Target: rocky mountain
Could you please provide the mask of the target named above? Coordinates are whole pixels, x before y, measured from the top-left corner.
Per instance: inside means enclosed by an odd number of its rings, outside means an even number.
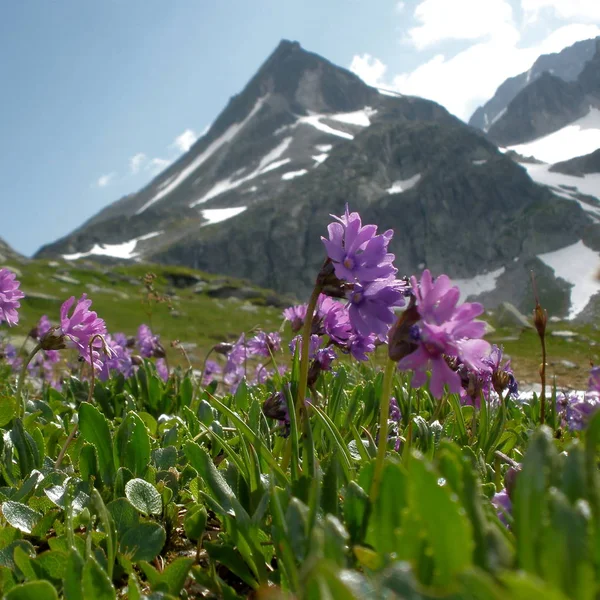
[[[22,262],[26,260],[23,256],[10,247],[4,240],[0,238],[0,267],[2,267],[4,262]]]
[[[577,80],[586,63],[594,56],[596,48],[596,39],[591,39],[578,42],[557,53],[543,55],[538,58],[529,70],[508,79],[500,85],[493,97],[483,106],[478,108],[469,120],[469,125],[487,132],[498,119],[503,115],[511,101],[516,97],[518,93],[544,74],[549,74],[565,82],[573,82]]]
[[[234,96],[211,128],[187,153],[143,189],[111,205],[72,234],[40,250],[37,256],[61,256],[70,260],[86,257],[108,256],[186,265],[212,272],[244,277],[261,285],[306,297],[325,254],[320,239],[332,214],[342,214],[346,202],[366,220],[396,231],[392,245],[400,272],[410,274],[428,266],[434,273],[445,272],[458,281],[464,296],[483,297],[490,308],[507,299],[527,311],[533,306],[529,278],[531,268],[538,272],[538,285],[554,313],[570,314],[574,311],[573,283],[561,278],[552,266],[552,254],[589,241],[597,254],[598,223],[584,201],[533,182],[526,169],[498,150],[494,143],[431,101],[384,92],[368,86],[351,73],[300,47],[298,43],[283,41],[238,96]]]
[[[548,72],[543,73],[518,93],[503,112],[486,131],[489,137],[501,146],[509,146],[528,142],[554,132],[578,119],[585,117],[592,108],[600,108],[600,39],[598,37],[596,54],[590,58],[574,81],[566,81]]]

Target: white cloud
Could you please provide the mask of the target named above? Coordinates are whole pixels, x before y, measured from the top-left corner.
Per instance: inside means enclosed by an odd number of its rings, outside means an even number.
[[[491,98],[500,84],[507,78],[528,70],[539,55],[559,51],[581,39],[587,39],[600,34],[600,28],[595,25],[570,24],[559,28],[539,43],[529,47],[519,47],[520,34],[515,30],[509,35],[510,29],[504,28],[507,35],[494,36],[487,40],[478,42],[452,56],[439,53],[413,71],[386,78],[387,67],[380,60],[369,55],[354,56],[350,68],[371,85],[396,90],[404,94],[420,96],[440,103],[457,116],[465,120],[470,116],[476,107]]]
[[[172,161],[166,159],[158,158],[152,158],[147,165],[146,169],[152,171],[153,173],[157,173],[165,169]]]
[[[362,56],[356,55],[353,58],[350,66],[350,70],[361,78],[366,84],[376,87],[383,83],[385,74],[387,70],[387,66],[383,64],[380,60],[368,54],[363,54]]]
[[[516,33],[511,4],[505,0],[423,0],[415,7],[414,16],[419,25],[408,30],[408,41],[420,50],[447,40],[478,40],[484,38],[514,37]]]
[[[534,21],[540,18],[540,14],[545,10],[551,11],[558,17],[564,19],[578,19],[596,21],[600,21],[600,2],[597,0],[522,0],[521,5],[526,17],[530,21]]]
[[[116,173],[112,172],[107,174],[100,176],[96,182],[97,187],[105,187],[109,185],[113,180],[116,175]]]
[[[196,133],[190,129],[186,129],[183,133],[176,137],[172,145],[172,146],[176,148],[181,152],[187,152],[197,139]]]
[[[138,174],[142,167],[146,162],[147,158],[146,154],[142,153],[136,153],[130,160],[130,167],[132,174]]]

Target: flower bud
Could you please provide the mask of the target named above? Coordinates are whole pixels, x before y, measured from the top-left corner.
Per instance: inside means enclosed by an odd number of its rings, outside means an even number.
[[[323,265],[317,276],[316,283],[320,288],[323,294],[336,298],[342,298],[346,296],[346,291],[349,285],[343,282],[336,276],[333,262],[328,258]]]
[[[62,331],[61,327],[51,327],[48,331],[42,338],[40,341],[41,348],[44,350],[60,350],[66,348],[66,341],[65,336]]]
[[[391,328],[388,335],[388,352],[389,358],[396,362],[400,361],[403,358],[414,351],[418,346],[416,342],[418,338],[418,329],[415,324],[421,319],[413,297],[409,306],[402,314],[396,322]]]
[[[132,364],[136,366],[140,366],[143,365],[143,360],[141,356],[137,355],[132,355],[131,358]]]
[[[265,416],[277,420],[284,421],[288,419],[289,415],[287,405],[285,401],[284,395],[281,391],[276,393],[272,394],[263,402],[262,410]]]
[[[231,343],[226,342],[223,342],[216,344],[213,346],[213,350],[217,353],[223,355],[227,355],[232,350],[234,345]]]
[[[505,488],[512,501],[514,498],[514,494],[515,488],[520,471],[520,468],[510,467],[506,472],[504,478],[504,482]]]

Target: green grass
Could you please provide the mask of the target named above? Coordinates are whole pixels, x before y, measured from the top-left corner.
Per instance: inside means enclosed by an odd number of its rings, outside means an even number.
[[[5,265],[17,272],[26,296],[22,302],[20,325],[8,332],[16,340],[21,339],[37,322],[42,314],[46,314],[53,323],[58,323],[61,303],[72,295],[78,297],[85,292],[93,301],[93,309],[106,321],[109,332],[121,331],[129,335],[135,334],[139,325],[146,322],[159,334],[166,348],[173,340],[196,344],[190,355],[195,366],[200,364],[206,353],[216,342],[237,339],[242,332],[258,328],[272,331],[280,328],[282,321],[282,307],[265,305],[274,300],[286,304],[276,294],[240,280],[212,275],[186,268],[149,264],[134,264],[122,266],[113,266],[41,260]],[[207,286],[238,289],[248,286],[254,290],[254,296],[246,300],[235,298],[213,298],[207,292],[195,293],[193,285],[174,287],[170,281],[184,277],[194,277],[206,282]],[[157,292],[170,300],[172,311],[166,302],[148,304],[143,278],[150,271],[157,276],[154,284]],[[77,283],[64,282],[56,279],[62,275],[75,279]],[[170,350],[173,360],[177,362],[178,352]]]

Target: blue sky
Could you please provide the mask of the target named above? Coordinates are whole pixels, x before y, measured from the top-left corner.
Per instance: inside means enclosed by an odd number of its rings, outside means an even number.
[[[0,237],[28,256],[40,246],[70,232],[108,203],[139,189],[186,148],[214,120],[231,95],[238,93],[282,38],[292,39],[340,65],[354,69],[367,82],[434,99],[465,119],[479,103],[486,100],[506,77],[526,70],[540,53],[559,50],[575,41],[600,34],[600,3],[592,0],[398,0],[218,0],[23,0],[3,3],[0,24],[0,79],[4,91],[0,96],[0,172],[2,212]]]

